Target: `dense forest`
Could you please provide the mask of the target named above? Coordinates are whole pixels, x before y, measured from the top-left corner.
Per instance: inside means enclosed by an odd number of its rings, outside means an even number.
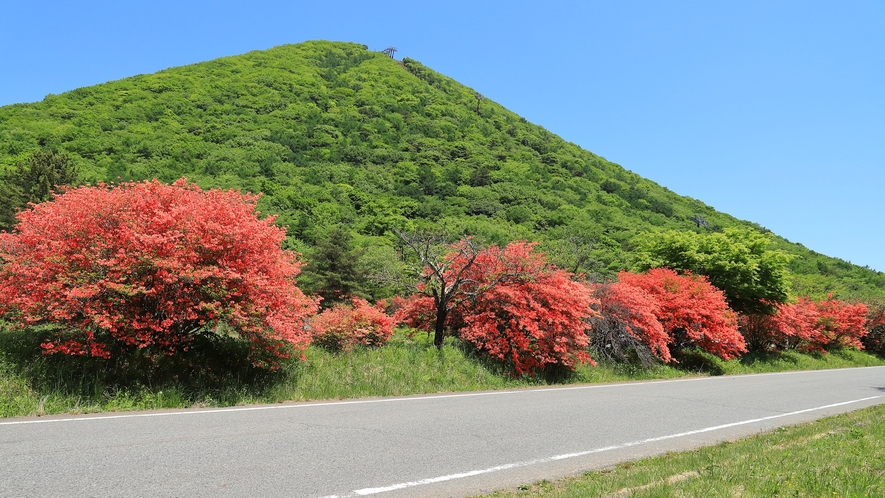
[[[88,184],[156,178],[168,183],[184,176],[202,186],[262,193],[258,207],[288,228],[287,246],[303,253],[308,265],[299,282],[305,290],[322,293],[343,290],[372,299],[392,295],[391,281],[369,277],[396,271],[401,250],[394,230],[439,229],[493,243],[521,240],[538,241],[557,265],[601,281],[637,264],[633,255],[642,234],[660,231],[719,233],[734,227],[767,234],[764,228],[719,212],[699,200],[684,197],[530,123],[477,92],[410,59],[398,60],[353,43],[308,42],[175,68],[48,96],[41,102],[0,107],[0,221],[8,230],[14,210],[47,197],[50,183]],[[885,297],[885,274],[815,252],[770,233],[770,246],[792,255],[788,264],[791,295],[863,300]]]

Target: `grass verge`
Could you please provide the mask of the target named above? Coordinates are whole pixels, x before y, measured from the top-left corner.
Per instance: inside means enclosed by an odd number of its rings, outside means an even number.
[[[657,457],[622,463],[614,467],[552,482],[544,481],[484,496],[497,498],[518,497],[667,497],[674,496],[697,497],[770,497],[774,496],[855,497],[885,496],[885,404],[796,426],[781,428],[765,434],[691,451],[667,454]]]
[[[55,355],[43,357],[39,345],[45,336],[38,331],[16,332],[0,329],[0,417],[6,417],[150,409],[227,406],[300,400],[343,399],[362,397],[499,389],[535,386],[672,378],[693,375],[713,375],[878,365],[885,365],[885,360],[859,351],[847,350],[824,355],[807,355],[791,352],[776,356],[746,356],[738,360],[726,362],[707,354],[694,352],[683,355],[676,366],[661,365],[648,369],[627,365],[581,366],[574,372],[537,378],[515,379],[503,374],[495,364],[485,360],[450,338],[440,351],[433,347],[429,337],[421,333],[411,337],[400,331],[382,348],[358,349],[346,355],[331,353],[311,346],[306,353],[307,361],[286,361],[281,371],[268,373],[254,368],[245,360],[244,345],[228,340],[193,346],[184,361],[165,366],[162,375],[142,375],[122,367],[112,368],[106,361]]]

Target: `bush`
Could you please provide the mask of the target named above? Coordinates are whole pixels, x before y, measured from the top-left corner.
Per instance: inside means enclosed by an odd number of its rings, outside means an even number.
[[[670,339],[657,317],[660,307],[656,299],[643,289],[619,282],[590,285],[590,293],[594,300],[593,307],[597,313],[589,318],[591,343],[599,353],[611,361],[619,363],[630,363],[637,362],[646,367],[651,366],[657,360],[668,362],[672,359],[668,345]]]
[[[726,360],[732,359],[747,351],[745,341],[738,329],[737,316],[728,305],[724,293],[712,285],[703,275],[679,274],[667,268],[656,268],[640,274],[627,272],[619,273],[619,282],[643,289],[655,298],[659,305],[657,317],[670,337],[671,348],[682,349],[696,346],[702,350]]]
[[[395,319],[387,315],[381,307],[373,307],[366,301],[355,296],[352,300],[352,305],[338,304],[314,317],[311,323],[313,339],[314,343],[332,352],[349,351],[359,345],[370,347],[383,345],[393,333]]]
[[[17,232],[0,234],[0,315],[21,327],[42,324],[59,324],[58,333],[42,344],[44,352],[105,358],[135,350],[171,355],[186,349],[198,334],[230,333],[250,343],[254,363],[276,369],[279,360],[309,345],[311,335],[304,329],[304,320],[316,311],[316,302],[302,294],[293,280],[301,268],[295,254],[281,249],[285,234],[272,217],[259,219],[255,208],[259,196],[232,191],[204,190],[182,179],[171,185],[150,181],[68,189],[53,199],[18,214]]]
[[[867,327],[868,334],[862,338],[862,342],[865,349],[870,352],[881,356],[885,356],[885,303],[879,302],[869,306],[868,318],[866,327]]]
[[[477,252],[455,251],[447,256],[443,278],[447,282],[460,282],[449,301],[452,307],[445,320],[446,327],[463,340],[473,345],[479,351],[502,363],[505,370],[514,375],[536,375],[549,368],[572,370],[577,363],[593,362],[586,349],[589,344],[587,318],[594,313],[590,306],[592,300],[583,285],[571,280],[571,274],[548,264],[544,254],[534,251],[535,244],[515,241],[504,248],[493,246]],[[417,329],[434,331],[437,312],[434,298],[423,294],[417,294],[398,302],[397,320]]]
[[[504,248],[493,246],[480,253],[477,263],[466,270],[465,284],[462,291],[467,298],[453,313],[454,322],[460,324],[458,336],[503,363],[515,375],[536,374],[548,368],[560,368],[573,369],[577,363],[593,362],[586,350],[588,343],[586,318],[592,315],[591,300],[584,286],[572,280],[570,273],[547,264],[545,255],[534,251],[535,244],[515,241]]]
[[[830,297],[822,301],[813,301],[807,298],[800,298],[794,303],[777,305],[775,314],[768,316],[750,316],[742,318],[741,325],[744,334],[755,349],[762,351],[783,351],[789,349],[796,349],[803,352],[820,352],[843,347],[864,348],[863,339],[868,334],[867,323],[868,307],[862,303],[850,304]]]

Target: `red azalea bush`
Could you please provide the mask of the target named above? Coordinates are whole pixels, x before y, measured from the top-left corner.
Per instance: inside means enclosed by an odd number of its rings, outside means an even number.
[[[862,341],[868,332],[868,308],[864,303],[850,304],[830,297],[822,301],[813,301],[807,298],[800,298],[794,303],[777,305],[775,314],[768,316],[756,316],[742,318],[742,329],[753,345],[760,350],[781,351],[788,349],[796,349],[807,352],[822,352],[835,347],[852,347],[860,349],[864,347]]]
[[[817,303],[819,314],[818,326],[828,340],[825,346],[831,348],[845,347],[863,349],[861,340],[867,333],[866,327],[868,308],[864,303],[849,304],[831,297]]]
[[[316,302],[304,295],[294,283],[301,266],[295,254],[281,249],[285,230],[274,225],[274,217],[258,218],[256,208],[258,196],[235,191],[203,190],[183,179],[169,185],[154,181],[78,187],[66,190],[54,199],[19,213],[16,232],[0,234],[0,316],[23,326],[45,323],[63,326],[60,335],[43,344],[45,352],[110,358],[112,349],[154,348],[169,354],[187,347],[197,333],[211,333],[217,325],[226,325],[251,344],[256,364],[275,368],[277,360],[306,347],[311,338],[304,326],[306,318],[316,312]]]
[[[463,282],[453,300],[454,305],[446,320],[447,324],[461,339],[470,343],[479,350],[500,361],[515,375],[536,374],[548,367],[559,366],[572,369],[580,362],[593,362],[586,350],[588,343],[586,318],[593,314],[590,297],[582,285],[570,279],[572,274],[549,265],[544,255],[534,251],[535,244],[515,241],[504,248],[493,246],[481,251],[469,266],[467,257],[454,251],[448,256],[452,259],[447,271],[453,274],[461,273]],[[404,301],[396,316],[402,322],[419,329],[432,330],[436,313],[433,297],[417,294]]]
[[[881,302],[873,302],[869,307],[866,326],[868,333],[861,339],[865,350],[877,354],[881,356],[885,356],[885,303]]]
[[[351,351],[356,345],[369,346],[381,346],[388,340],[393,333],[395,319],[387,315],[381,306],[373,306],[361,298],[352,297],[352,305],[338,304],[314,317],[311,324],[314,343],[331,351]]]
[[[825,340],[816,327],[818,316],[818,312],[814,303],[806,298],[800,298],[796,303],[788,304],[774,304],[775,313],[770,315],[756,314],[739,316],[740,329],[750,350],[757,351],[779,352],[790,349],[797,349],[802,344],[818,343]]]
[[[573,369],[578,363],[593,362],[586,350],[589,343],[585,319],[592,315],[591,300],[582,285],[572,280],[570,273],[547,264],[544,254],[534,251],[535,244],[515,241],[504,248],[492,246],[479,255],[478,263],[467,270],[467,282],[462,292],[470,296],[453,314],[455,320],[463,324],[458,333],[461,338],[505,364],[517,375],[537,373],[551,365]],[[474,290],[483,290],[474,296]]]
[[[628,362],[636,360],[647,366],[653,363],[655,358],[665,362],[673,360],[668,346],[670,339],[657,317],[661,308],[656,298],[643,289],[621,282],[597,284],[590,285],[590,294],[594,300],[593,306],[597,313],[589,319],[591,342],[600,353],[613,362]]]
[[[434,328],[434,323],[436,312],[433,298],[424,294],[417,293],[405,298],[397,297],[393,299],[393,306],[395,310],[394,315],[395,322],[403,324],[411,328],[431,332]]]
[[[654,268],[645,273],[620,272],[619,282],[645,290],[657,300],[659,308],[656,314],[664,329],[670,336],[671,349],[696,346],[705,351],[726,360],[732,359],[747,351],[745,340],[738,330],[737,317],[727,304],[724,293],[712,285],[703,275],[679,274],[667,268]]]

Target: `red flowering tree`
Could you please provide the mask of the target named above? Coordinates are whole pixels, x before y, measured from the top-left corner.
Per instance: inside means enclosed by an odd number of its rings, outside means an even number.
[[[773,305],[775,313],[767,315],[758,314],[748,315],[743,315],[739,318],[740,328],[750,349],[758,351],[783,351],[789,349],[798,349],[823,351],[822,344],[829,342],[818,327],[819,311],[815,303],[807,298],[802,297],[794,303],[782,303]]]
[[[293,253],[281,250],[285,230],[273,224],[274,217],[259,219],[255,208],[258,196],[234,191],[204,190],[182,179],[169,186],[155,181],[74,188],[18,214],[17,230],[0,236],[0,315],[22,326],[45,323],[61,325],[59,335],[43,345],[45,352],[110,358],[112,349],[154,348],[169,354],[186,347],[197,333],[213,333],[221,325],[251,343],[257,365],[275,367],[277,358],[284,358],[311,342],[303,322],[318,308],[315,301],[306,297],[293,281],[301,266]]]
[[[835,347],[846,347],[862,349],[863,345],[861,340],[867,333],[866,327],[868,307],[862,303],[850,304],[830,297],[817,303],[819,314],[818,325],[828,340],[827,344],[830,348]]]
[[[412,268],[419,281],[417,289],[427,299],[410,298],[411,306],[401,312],[423,314],[417,310],[430,306],[433,314],[434,345],[438,348],[442,347],[450,312],[457,307],[466,296],[462,286],[467,278],[465,272],[475,264],[481,249],[472,238],[465,238],[455,244],[444,244],[448,237],[446,233],[432,232],[408,233],[396,231],[400,240],[413,251],[418,260],[418,264]],[[473,285],[471,292],[475,293],[482,289]],[[426,328],[426,324],[414,323],[418,328]]]
[[[680,274],[666,268],[654,268],[645,273],[620,272],[618,280],[622,283],[643,289],[655,298],[660,306],[656,316],[670,336],[672,347],[680,348],[691,345],[696,345],[705,351],[727,360],[734,358],[747,350],[745,341],[738,329],[736,314],[729,308],[723,292],[710,284],[706,277],[698,275]]]
[[[544,254],[534,251],[535,244],[515,241],[504,248],[493,246],[474,253],[456,249],[447,255],[442,281],[453,282],[457,276],[458,288],[448,302],[453,304],[446,314],[445,326],[478,349],[501,361],[516,375],[533,374],[554,365],[570,368],[581,362],[593,362],[585,350],[589,343],[586,318],[593,314],[590,297],[583,286],[571,279],[571,274],[547,264]],[[406,300],[396,317],[412,326],[435,331],[438,316],[437,299],[419,294]]]
[[[361,298],[353,297],[351,305],[340,303],[314,317],[310,323],[312,330],[314,343],[332,351],[351,351],[356,345],[371,346],[379,346],[384,344],[393,333],[395,319],[387,315],[380,306],[373,306]]]

